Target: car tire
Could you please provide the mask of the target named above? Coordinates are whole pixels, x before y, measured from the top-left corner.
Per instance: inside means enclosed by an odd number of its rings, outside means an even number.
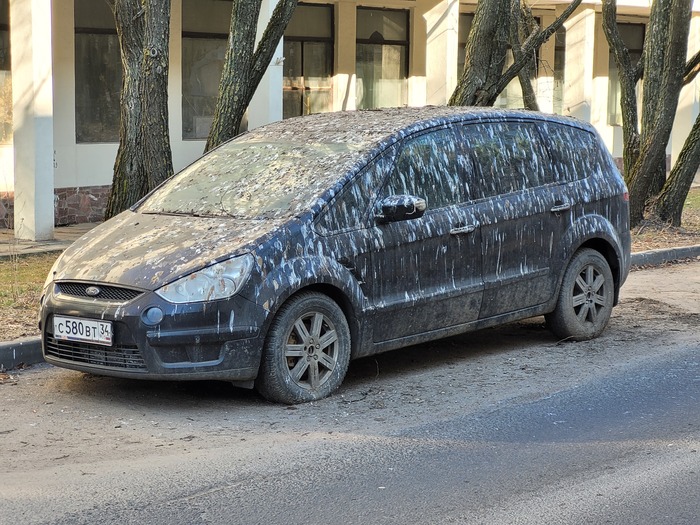
[[[314,401],[328,396],[340,386],[348,369],[351,350],[351,339],[349,327],[343,311],[333,300],[323,294],[312,292],[305,292],[292,297],[282,306],[272,322],[265,341],[261,365],[255,387],[260,394],[270,401],[292,404]]]
[[[614,281],[610,267],[606,259],[598,251],[586,248],[576,252],[565,272],[562,282],[557,303],[554,311],[545,316],[548,327],[558,338],[580,341],[594,338],[600,335],[607,325],[612,311],[614,300]]]

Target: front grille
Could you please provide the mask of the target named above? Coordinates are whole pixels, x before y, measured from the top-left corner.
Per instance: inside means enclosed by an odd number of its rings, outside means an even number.
[[[88,343],[59,340],[55,339],[52,334],[46,333],[45,338],[45,351],[47,355],[66,361],[77,363],[95,365],[121,370],[146,371],[146,366],[142,356],[137,347],[124,345],[116,347],[110,347]]]
[[[140,296],[143,292],[131,289],[105,285],[96,285],[83,283],[67,282],[57,283],[57,288],[59,293],[71,296],[109,301],[128,302]],[[97,295],[91,295],[87,293],[87,288],[96,288],[100,291]]]

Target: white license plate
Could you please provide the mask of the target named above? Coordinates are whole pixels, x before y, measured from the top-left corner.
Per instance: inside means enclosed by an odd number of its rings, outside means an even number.
[[[108,346],[112,346],[112,323],[108,321],[95,320],[60,316],[54,316],[53,320],[54,336],[58,339],[64,340],[88,342]]]

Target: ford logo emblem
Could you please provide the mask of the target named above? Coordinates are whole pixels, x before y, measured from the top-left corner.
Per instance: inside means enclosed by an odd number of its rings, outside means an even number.
[[[85,289],[85,293],[89,296],[94,297],[98,296],[100,293],[100,289],[94,286],[90,286]]]

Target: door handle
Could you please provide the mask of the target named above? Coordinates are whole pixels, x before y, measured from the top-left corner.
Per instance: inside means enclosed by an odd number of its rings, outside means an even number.
[[[478,225],[479,224],[469,224],[464,226],[453,228],[450,230],[450,234],[453,235],[467,234],[471,233],[475,231]]]
[[[566,202],[558,204],[557,204],[549,210],[553,213],[558,213],[570,210],[572,206],[570,202]]]

